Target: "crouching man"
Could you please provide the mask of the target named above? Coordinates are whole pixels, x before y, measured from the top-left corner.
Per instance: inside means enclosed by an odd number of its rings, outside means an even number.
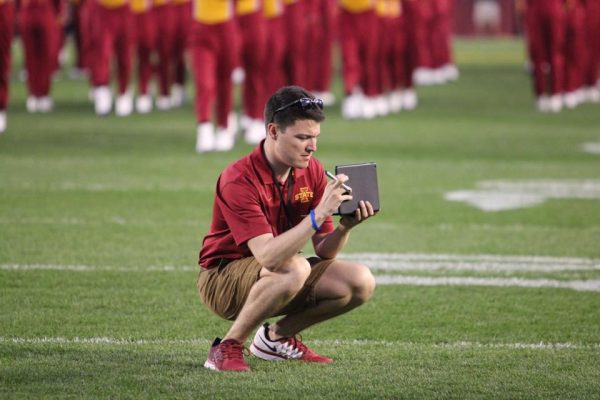
[[[215,338],[204,367],[218,371],[249,371],[243,355],[244,344],[253,331],[258,328],[250,348],[253,355],[266,360],[299,360],[308,362],[331,363],[332,359],[314,352],[301,341],[297,334],[310,326],[348,312],[366,302],[371,296],[375,287],[374,277],[365,265],[334,259],[346,244],[352,229],[375,214],[370,203],[361,202],[354,215],[342,217],[336,228],[331,217],[343,201],[353,198],[341,187],[348,177],[340,174],[337,180],[328,182],[322,164],[312,156],[317,149],[321,123],[324,119],[323,102],[300,87],[290,86],[279,89],[268,101],[265,108],[266,138],[251,153],[230,165],[224,170],[217,181],[212,220],[208,234],[204,237],[199,262],[201,269],[197,284],[204,305],[223,318],[234,322],[222,339]],[[299,253],[310,239],[317,257],[304,258]],[[262,323],[273,316],[282,316],[275,324]]]

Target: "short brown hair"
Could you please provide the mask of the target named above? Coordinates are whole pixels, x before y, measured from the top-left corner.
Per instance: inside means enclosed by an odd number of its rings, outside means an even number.
[[[303,98],[307,98],[316,100],[312,94],[303,88],[298,86],[286,86],[277,90],[270,98],[265,105],[264,116],[265,124],[275,123],[283,130],[292,125],[298,120],[312,120],[317,122],[321,122],[325,119],[325,115],[321,107],[310,107],[310,108],[290,106],[278,111],[281,108]]]

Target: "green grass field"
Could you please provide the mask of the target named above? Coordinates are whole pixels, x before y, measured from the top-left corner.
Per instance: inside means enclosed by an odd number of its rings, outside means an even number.
[[[336,360],[331,366],[267,362],[249,357],[252,374],[219,374],[202,368],[211,341],[229,326],[204,309],[195,291],[197,252],[209,223],[216,177],[225,166],[252,149],[240,142],[232,153],[198,155],[194,153],[195,127],[192,107],[144,116],[96,118],[87,99],[87,83],[63,78],[55,83],[56,112],[47,115],[25,113],[25,89],[14,68],[7,132],[0,137],[0,398],[325,398],[330,399],[429,398],[599,398],[600,387],[600,155],[583,152],[582,144],[600,142],[600,105],[589,104],[555,115],[535,113],[528,76],[524,73],[522,44],[518,41],[458,41],[455,53],[462,74],[458,83],[419,89],[420,105],[417,111],[370,121],[343,121],[338,106],[328,110],[316,156],[329,168],[346,162],[377,161],[383,212],[355,231],[343,257],[370,259],[380,283],[371,302],[354,312],[304,332],[307,344]],[[570,187],[533,206],[487,213],[466,203],[445,200],[447,192],[481,190],[484,182],[526,182]],[[403,284],[384,284],[387,280],[405,280]]]

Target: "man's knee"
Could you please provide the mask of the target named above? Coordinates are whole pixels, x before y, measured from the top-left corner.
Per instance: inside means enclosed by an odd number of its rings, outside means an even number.
[[[360,264],[355,264],[350,284],[350,288],[352,292],[352,300],[357,303],[362,304],[368,301],[374,292],[376,285],[375,279],[369,268],[367,266]]]
[[[294,256],[277,270],[273,275],[277,280],[277,284],[279,288],[284,290],[289,297],[291,297],[301,290],[309,276],[311,272],[311,267],[309,263],[305,258],[298,256]]]

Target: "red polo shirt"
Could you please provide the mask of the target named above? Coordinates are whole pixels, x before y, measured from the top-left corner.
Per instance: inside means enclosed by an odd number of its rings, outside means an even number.
[[[208,234],[204,237],[199,259],[200,266],[204,268],[216,267],[221,259],[237,259],[252,256],[247,244],[247,240],[263,234],[270,233],[276,236],[296,225],[309,214],[309,210],[319,204],[327,182],[323,166],[316,158],[311,158],[307,168],[303,169],[294,168],[285,185],[274,182],[272,172],[262,150],[264,140],[254,151],[226,168],[218,178],[211,225]],[[321,227],[321,233],[328,233],[334,230],[332,218],[328,217]],[[285,210],[281,200],[282,194],[291,220],[287,219]],[[293,186],[291,192],[288,185],[293,179]]]

